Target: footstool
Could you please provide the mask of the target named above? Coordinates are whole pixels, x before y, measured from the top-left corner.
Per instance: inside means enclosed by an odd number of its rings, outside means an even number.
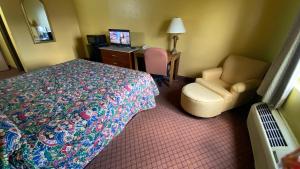
[[[223,97],[222,97],[216,93],[211,90],[208,89],[200,84],[196,83],[192,83],[183,87],[181,95],[181,105],[184,110],[189,113],[195,116],[207,118],[216,116],[222,113],[224,101]]]

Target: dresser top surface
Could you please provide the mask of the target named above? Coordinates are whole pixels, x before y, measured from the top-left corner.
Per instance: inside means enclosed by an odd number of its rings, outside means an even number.
[[[139,48],[135,48],[125,47],[109,46],[107,47],[100,47],[99,49],[109,50],[113,51],[124,52],[129,53],[134,52],[138,50],[139,50]]]

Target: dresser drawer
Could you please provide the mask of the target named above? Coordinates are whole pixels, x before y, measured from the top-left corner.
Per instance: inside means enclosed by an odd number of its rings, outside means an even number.
[[[119,59],[108,57],[102,57],[102,59],[103,63],[117,66],[121,67],[130,68],[131,68],[130,63],[122,61],[117,60]]]
[[[127,63],[129,62],[131,58],[129,53],[115,51],[105,50],[100,51],[102,52],[102,56],[105,57],[113,58],[114,59],[118,60],[122,62],[127,62]]]
[[[103,63],[127,68],[132,68],[132,55],[130,53],[122,52],[115,51],[102,49],[101,51],[102,59]]]

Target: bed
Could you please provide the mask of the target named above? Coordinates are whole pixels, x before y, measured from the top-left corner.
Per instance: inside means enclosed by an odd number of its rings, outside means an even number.
[[[141,111],[156,107],[155,98],[159,93],[155,83],[150,75],[146,73],[79,59],[68,62],[12,78],[0,81],[0,168],[84,168],[115,136],[119,134],[132,117]]]

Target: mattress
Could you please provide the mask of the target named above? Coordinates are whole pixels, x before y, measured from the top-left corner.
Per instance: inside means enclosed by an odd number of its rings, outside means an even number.
[[[1,168],[84,168],[115,136],[119,134],[132,117],[141,111],[156,107],[155,96],[159,94],[157,87],[151,76],[146,73],[84,60],[74,60],[68,62],[12,78],[0,81],[0,164]]]

